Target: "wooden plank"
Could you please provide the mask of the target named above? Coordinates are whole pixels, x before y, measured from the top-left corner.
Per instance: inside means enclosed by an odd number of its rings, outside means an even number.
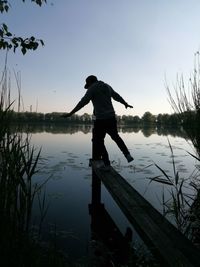
[[[200,266],[200,261],[199,259],[200,251],[196,249],[190,241],[181,233],[166,219],[147,201],[118,173],[111,167],[110,171],[106,172],[96,167],[94,162],[92,162],[92,167],[97,176],[101,179],[105,186],[130,222],[139,233],[144,240],[146,242],[157,252],[167,266]]]

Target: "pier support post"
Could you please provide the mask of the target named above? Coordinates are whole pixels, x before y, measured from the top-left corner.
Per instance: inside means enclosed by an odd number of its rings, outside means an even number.
[[[100,206],[101,202],[101,179],[99,179],[92,167],[92,203],[91,203],[93,207],[96,206]],[[93,160],[94,160],[94,150],[93,133],[93,128],[92,130],[92,157],[91,161]],[[91,162],[90,163],[91,166]]]

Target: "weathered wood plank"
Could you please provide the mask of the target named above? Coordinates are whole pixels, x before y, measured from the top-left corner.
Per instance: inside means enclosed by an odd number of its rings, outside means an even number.
[[[93,170],[101,180],[130,222],[139,233],[144,240],[153,247],[163,260],[167,266],[200,266],[200,253],[186,237],[184,236],[147,201],[118,173],[111,167],[110,171],[106,172],[100,169],[96,168],[94,161],[92,165]]]

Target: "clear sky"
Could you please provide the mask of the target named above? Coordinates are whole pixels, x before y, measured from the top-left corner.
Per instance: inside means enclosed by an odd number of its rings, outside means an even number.
[[[194,59],[194,54],[200,47],[200,0],[47,0],[47,4],[40,8],[28,0],[24,3],[20,0],[10,0],[12,6],[8,14],[3,14],[0,21],[8,24],[10,30],[20,36],[35,36],[44,40],[46,46],[38,48],[35,52],[28,52],[24,57],[18,50],[15,54],[9,52],[8,65],[11,71],[21,71],[21,86],[25,110],[29,110],[31,104],[34,112],[37,103],[39,112],[69,112],[78,102],[85,92],[84,85],[86,77],[91,74],[108,83],[130,104],[134,106],[134,109],[125,109],[123,105],[113,101],[114,106],[117,114],[136,115],[142,116],[146,110],[154,114],[163,113],[172,113],[165,87],[165,76],[171,89],[176,80],[177,73],[184,73],[187,80],[192,70]],[[77,113],[92,113],[92,105],[90,104]],[[5,52],[0,52],[1,71],[4,65]],[[12,84],[13,92],[13,98],[15,98],[15,84],[13,80]]]

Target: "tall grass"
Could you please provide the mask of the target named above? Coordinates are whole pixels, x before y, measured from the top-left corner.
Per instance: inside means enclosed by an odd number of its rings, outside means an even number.
[[[0,95],[0,175],[0,212],[1,216],[0,225],[0,262],[4,262],[4,266],[9,265],[9,262],[17,266],[24,266],[21,262],[22,258],[26,256],[22,255],[29,241],[29,234],[31,222],[32,206],[36,194],[41,189],[41,185],[35,184],[33,182],[33,177],[38,171],[38,164],[40,157],[40,150],[38,151],[31,145],[29,133],[25,135],[16,130],[11,129],[11,114],[13,103],[10,98],[10,82],[9,73],[5,64],[0,83],[1,88]]]
[[[199,191],[200,181],[200,168],[198,164],[194,166],[194,170],[189,177],[183,177],[179,171],[176,165],[174,152],[172,146],[168,140],[171,155],[172,165],[172,170],[170,174],[161,167],[155,163],[156,168],[160,171],[160,175],[150,178],[150,182],[157,182],[162,184],[165,186],[162,195],[163,215],[169,217],[180,231],[191,240],[195,242],[197,246],[200,246],[200,201],[199,203],[200,195]],[[195,156],[187,152],[192,156],[199,161],[198,157]],[[168,197],[166,197],[166,190],[169,192]],[[166,189],[166,185],[168,186]]]
[[[174,179],[173,181],[161,170],[164,175],[166,180],[172,182],[172,186],[175,190],[171,192],[172,200],[171,205],[167,205],[167,210],[175,215],[176,220],[178,227],[188,235],[193,240],[197,240],[200,246],[200,174],[199,176],[200,169],[199,164],[200,158],[200,89],[200,52],[196,51],[194,58],[194,67],[191,75],[188,82],[186,84],[183,74],[181,77],[177,77],[177,82],[174,88],[175,97],[172,93],[168,85],[166,87],[169,98],[169,102],[174,111],[178,114],[182,123],[183,128],[185,131],[195,150],[195,155],[188,153],[198,162],[195,166],[195,172],[193,182],[189,176],[190,181],[189,186],[193,188],[194,192],[192,196],[186,196],[183,191],[183,187],[186,181],[180,178],[179,173],[175,171],[175,161],[172,162],[174,171]],[[170,148],[173,154],[171,146]],[[187,200],[190,198],[190,201]]]
[[[199,51],[195,53],[194,60],[194,67],[192,72],[188,81],[186,82],[183,75],[177,77],[176,85],[174,87],[174,95],[171,91],[168,85],[166,85],[166,89],[169,97],[169,102],[175,113],[177,113],[180,117],[183,127],[187,134],[189,139],[191,140],[194,147],[199,158],[200,158],[200,134],[199,136],[200,128],[200,53]]]
[[[194,59],[194,67],[191,75],[188,82],[186,83],[184,78],[183,75],[177,77],[176,85],[174,87],[175,96],[173,96],[171,91],[168,85],[166,85],[166,89],[169,97],[169,102],[176,113],[181,114],[182,114],[189,111],[194,111],[199,114],[200,112],[200,53],[198,50],[195,54]]]

